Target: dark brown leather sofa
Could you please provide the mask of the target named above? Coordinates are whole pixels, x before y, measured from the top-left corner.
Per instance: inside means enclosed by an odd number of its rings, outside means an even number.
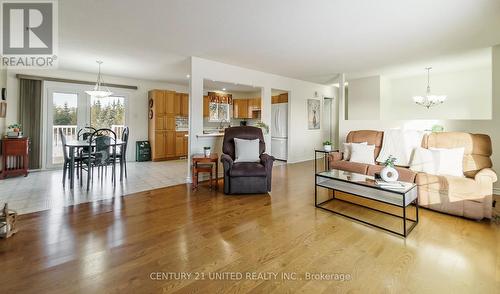
[[[265,144],[262,131],[260,128],[248,126],[226,128],[223,143],[223,152],[221,159],[224,169],[224,194],[253,194],[266,193],[271,191],[272,172],[273,163],[275,158],[265,153]],[[245,139],[250,140],[259,139],[259,143],[260,162],[241,162],[235,163],[235,147],[234,138]]]

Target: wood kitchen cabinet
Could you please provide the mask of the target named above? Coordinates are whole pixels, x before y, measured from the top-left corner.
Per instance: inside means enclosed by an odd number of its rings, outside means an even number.
[[[248,99],[234,99],[233,102],[233,117],[242,119],[243,118],[249,118],[248,101]]]
[[[207,96],[203,96],[203,117],[209,117],[209,97]]]
[[[237,99],[233,99],[233,117],[236,118],[245,119],[256,118],[260,118],[261,102],[261,98]]]
[[[176,116],[188,116],[188,109],[189,99],[187,94],[183,93],[176,93],[175,91],[163,90],[151,90],[148,94],[149,101],[148,116],[148,135],[152,150],[152,160],[157,161],[173,159],[179,158],[178,153],[182,152],[184,157],[188,153],[184,154],[184,146],[178,148],[181,150],[177,153],[176,146],[177,133],[176,130]]]
[[[175,93],[174,104],[174,111],[177,116],[187,117],[189,112],[189,98],[188,94],[184,93]]]
[[[181,116],[186,117],[189,115],[189,95],[184,93],[182,93],[181,96]]]
[[[283,93],[283,94],[272,96],[272,104],[284,103],[288,103],[288,93]]]
[[[176,132],[176,138],[175,142],[176,150],[176,156],[180,157],[184,157],[187,156],[188,150],[188,138],[186,135],[189,133],[187,132]]]

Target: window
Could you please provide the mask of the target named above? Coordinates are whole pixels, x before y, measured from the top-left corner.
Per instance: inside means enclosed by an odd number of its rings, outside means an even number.
[[[125,98],[120,96],[112,96],[103,98],[91,97],[90,118],[90,125],[97,129],[103,128],[107,128],[111,129],[116,133],[118,138],[120,136],[125,125]]]
[[[209,121],[214,122],[221,122],[219,121],[229,122],[230,120],[230,104],[224,103],[220,103],[210,102],[209,105]]]

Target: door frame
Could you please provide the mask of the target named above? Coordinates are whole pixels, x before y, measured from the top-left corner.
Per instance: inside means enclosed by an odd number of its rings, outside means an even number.
[[[94,86],[88,85],[49,81],[45,81],[43,85],[42,110],[42,121],[41,126],[42,139],[41,154],[43,155],[42,162],[42,169],[59,169],[62,165],[56,165],[51,163],[52,151],[51,138],[49,139],[50,130],[49,129],[49,123],[52,128],[52,122],[48,122],[52,115],[52,110],[49,106],[51,102],[49,99],[52,99],[52,93],[56,92],[65,93],[74,93],[78,94],[78,99],[77,106],[78,110],[77,119],[77,128],[80,128],[90,124],[91,119],[90,115],[91,97],[84,91],[92,90]],[[129,98],[131,91],[114,88],[108,88],[113,92],[113,96],[124,97],[125,116],[125,125],[129,125]]]

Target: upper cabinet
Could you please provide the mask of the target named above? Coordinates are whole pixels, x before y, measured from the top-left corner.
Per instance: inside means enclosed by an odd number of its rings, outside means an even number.
[[[174,114],[177,116],[187,117],[189,112],[189,98],[188,94],[184,93],[175,93],[174,102]]]
[[[283,93],[283,94],[272,96],[272,104],[284,103],[288,103],[288,93]]]
[[[203,117],[209,117],[209,97],[206,95],[207,96],[203,96]]]
[[[243,119],[252,119],[250,118],[256,119],[260,118],[261,106],[261,99],[259,96],[258,98],[240,99],[233,99],[233,117]]]

